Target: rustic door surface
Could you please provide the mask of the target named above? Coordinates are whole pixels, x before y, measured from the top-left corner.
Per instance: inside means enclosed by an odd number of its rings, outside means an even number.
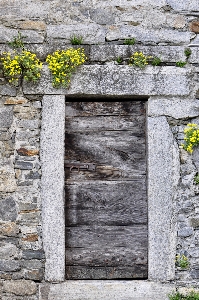
[[[145,101],[123,101],[121,102],[66,102],[66,115],[65,166],[66,186],[65,190],[66,200],[65,206],[66,214],[66,279],[104,279],[147,278],[147,204],[146,181],[146,154],[145,131]]]

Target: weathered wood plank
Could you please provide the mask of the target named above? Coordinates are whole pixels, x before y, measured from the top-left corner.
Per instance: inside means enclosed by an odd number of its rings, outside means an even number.
[[[66,146],[65,159],[69,162],[77,162],[75,161],[83,162],[94,163],[98,166],[112,166],[112,168],[117,169],[119,175],[120,173],[123,178],[135,175],[141,175],[146,174],[146,155],[145,136],[141,136],[135,135],[129,131],[123,131],[122,133],[117,131],[101,131],[103,132],[94,133],[90,134],[86,133],[66,134]]]
[[[95,102],[86,101],[82,102],[66,102],[66,116],[86,116],[107,115],[131,115],[129,116],[136,115],[145,114],[145,103],[147,102],[141,101],[125,101],[117,102],[113,101],[107,102],[99,101]]]
[[[66,279],[146,279],[147,277],[148,270],[146,265],[134,265],[136,266],[128,267],[128,266],[121,268],[123,267],[94,267],[74,266],[66,266]]]
[[[132,245],[131,248],[120,247],[112,248],[108,248],[102,249],[101,247],[97,249],[83,248],[66,248],[66,265],[96,266],[134,266],[135,264],[140,265],[147,265],[147,247],[142,247],[134,249],[134,245]]]
[[[123,182],[119,181],[103,182],[75,182],[72,184],[68,184],[65,191],[66,195],[66,200],[65,204],[66,210],[66,226],[97,224],[95,225],[122,225],[145,224],[147,223],[147,204],[146,185],[144,179],[141,180],[127,181]]]
[[[141,247],[147,247],[147,225],[115,226],[105,226],[92,225],[88,226],[66,227],[66,247],[83,248],[87,247],[88,248],[96,249],[103,248],[128,247],[132,248],[132,244],[135,250],[136,249]]]
[[[73,132],[85,132],[106,131],[104,130],[111,131],[121,131],[128,130],[135,134],[144,134],[145,132],[145,115],[141,115],[137,116],[103,116],[81,117],[70,117],[66,118],[66,130],[68,133]]]

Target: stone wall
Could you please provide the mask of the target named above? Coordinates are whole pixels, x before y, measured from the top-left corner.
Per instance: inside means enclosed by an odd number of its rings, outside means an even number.
[[[57,299],[48,297],[49,290],[45,283],[45,256],[42,240],[40,137],[42,103],[43,95],[49,94],[76,95],[124,95],[150,96],[149,116],[153,118],[160,116],[166,117],[167,123],[179,148],[180,165],[173,195],[175,202],[175,220],[176,253],[184,253],[190,261],[190,268],[186,270],[176,269],[175,277],[172,282],[181,287],[198,287],[199,271],[199,188],[193,180],[199,169],[199,150],[194,151],[192,156],[179,147],[183,140],[183,129],[187,123],[192,122],[199,124],[199,100],[198,63],[199,53],[197,45],[199,41],[199,8],[197,0],[158,0],[113,0],[108,1],[98,0],[61,0],[12,0],[8,1],[0,0],[0,54],[10,49],[7,44],[16,36],[19,30],[25,38],[26,48],[36,53],[44,61],[48,53],[71,46],[69,37],[74,34],[83,36],[83,46],[89,59],[74,75],[69,90],[52,88],[49,71],[44,66],[40,83],[35,86],[31,84],[24,84],[17,88],[9,85],[3,76],[0,77],[0,221],[0,255],[0,296],[4,300],[36,300]],[[128,58],[136,51],[142,51],[145,55],[161,56],[163,66],[157,67],[148,66],[144,71],[127,66]],[[175,66],[176,61],[185,60],[184,49],[191,46],[192,53],[185,68],[179,68]],[[123,45],[126,38],[136,38],[136,44],[132,46]],[[123,61],[119,66],[116,61],[117,57],[122,57]],[[40,283],[45,284],[41,286],[39,294]]]

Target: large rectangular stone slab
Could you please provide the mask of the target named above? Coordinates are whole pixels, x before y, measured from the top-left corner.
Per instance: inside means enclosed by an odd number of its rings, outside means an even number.
[[[174,63],[181,60],[184,61],[186,57],[185,58],[184,51],[184,47],[182,46],[151,46],[135,45],[131,46],[123,45],[109,45],[108,47],[105,45],[91,45],[90,50],[90,60],[98,62],[96,61],[102,62],[109,61],[111,60],[116,61],[117,58],[120,57],[124,60],[128,60],[131,55],[136,52],[141,52],[148,56],[159,57],[164,62]]]
[[[175,276],[175,271],[176,237],[174,201],[174,191],[178,183],[180,171],[179,154],[178,146],[174,139],[165,115],[159,117],[148,117],[147,121],[148,141],[148,211],[149,241],[149,279],[154,280],[173,280]]]
[[[157,67],[147,66],[144,70],[130,66],[120,66],[113,64],[107,65],[86,65],[79,67],[74,75],[72,77],[70,89],[56,89],[52,87],[50,74],[47,68],[43,68],[43,73],[39,84],[35,85],[25,83],[23,89],[25,94],[57,94],[80,95],[140,95],[144,96],[151,95],[166,95],[181,96],[188,95],[190,91],[188,77],[189,73],[188,69],[172,67]]]
[[[32,19],[39,18],[46,18],[48,14],[50,9],[51,1],[40,1],[40,0],[36,2],[31,0],[19,0],[21,1],[15,0],[11,0],[7,1],[3,0],[0,0],[0,15],[4,17],[4,18],[10,15],[13,18],[21,19],[26,18],[34,18]]]
[[[177,0],[168,0],[167,3],[169,5],[175,10],[180,11],[197,11],[199,10],[198,7],[198,0],[186,0],[188,1],[181,0],[175,1]]]
[[[138,6],[152,6],[161,7],[167,4],[167,1],[165,0],[158,0],[160,1],[152,0],[130,0],[132,1],[126,0],[111,0],[107,1],[99,0],[94,0],[93,3],[94,6],[97,7],[103,7],[114,6],[118,6],[122,7],[123,6],[127,8],[127,7]],[[87,1],[85,0],[83,2],[83,4]]]
[[[82,36],[83,40],[82,44],[91,44],[104,43],[105,41],[105,30],[103,27],[96,24],[86,24],[88,25],[81,24],[77,24],[75,25],[48,25],[47,28],[47,39],[49,40],[56,39],[54,40],[60,39],[64,39],[67,41],[65,42],[70,42],[70,37],[75,35],[76,36]]]
[[[22,36],[26,37],[23,39],[24,43],[41,43],[44,41],[44,37],[43,35],[36,32],[37,31],[29,30],[22,30],[20,31],[22,35]],[[5,27],[1,25],[0,28],[1,35],[0,36],[0,43],[3,43],[12,42],[17,35],[18,35],[18,31],[16,29],[12,29]]]
[[[64,200],[64,145],[65,123],[65,96],[53,96],[44,96],[42,104],[43,104],[42,118],[41,139],[41,152],[40,150],[41,160],[42,177],[41,179],[42,205],[43,235],[43,242],[46,260],[45,267],[45,279],[48,281],[63,281],[65,274],[65,233]]]
[[[188,32],[179,32],[175,30],[163,29],[158,30],[150,29],[146,29],[140,26],[135,26],[124,25],[120,26],[113,26],[107,30],[106,39],[108,41],[113,41],[122,39],[123,40],[125,39],[134,37],[137,41],[146,44],[171,43],[175,45],[185,44],[189,43],[192,36],[192,33]]]
[[[168,300],[167,295],[172,292],[175,288],[175,286],[171,284],[164,284],[152,282],[142,281],[114,281],[82,280],[81,281],[77,280],[78,281],[68,281],[61,284],[53,284],[49,285],[45,284],[40,284],[40,293],[39,300],[80,300],[103,300],[144,300],[142,299],[151,300]]]
[[[189,118],[197,117],[198,116],[199,106],[199,100],[194,98],[195,99],[189,98],[184,99],[182,98],[160,98],[155,98],[151,97],[148,102],[148,116],[153,116],[151,117],[158,116],[168,116],[172,117],[176,119]]]

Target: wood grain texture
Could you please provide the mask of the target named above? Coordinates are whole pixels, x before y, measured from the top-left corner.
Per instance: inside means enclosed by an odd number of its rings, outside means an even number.
[[[123,226],[105,226],[91,225],[89,226],[66,227],[66,247],[72,247],[79,248],[84,247],[97,249],[100,248],[104,249],[107,247],[131,247],[133,243],[135,248],[142,246],[147,246],[147,225]]]
[[[147,224],[147,204],[146,185],[145,181],[140,179],[141,180],[127,181],[110,181],[112,182],[105,181],[73,182],[73,184],[68,184],[66,188],[66,226],[72,226],[93,224],[102,225],[122,225],[143,224]]]
[[[101,248],[96,249],[88,248],[66,248],[66,264],[70,266],[70,265],[93,266],[122,266],[122,267],[126,266],[143,265],[147,265],[147,250],[146,245],[134,247],[133,243],[130,248],[123,247],[109,248]],[[105,254],[102,256],[102,252]]]
[[[124,131],[120,132],[116,131],[99,131],[90,133],[86,132],[84,133],[66,134],[66,149],[65,160],[68,162],[83,162],[94,163],[98,166],[110,166],[114,169],[117,170],[121,177],[124,178],[128,177],[133,178],[133,176],[140,176],[146,173],[146,155],[145,136],[135,134],[130,131]],[[98,169],[98,174],[100,174],[100,169]],[[88,174],[92,176],[92,172]],[[66,173],[66,176],[71,175]],[[73,172],[70,173],[73,175]]]
[[[132,101],[110,102],[105,102],[101,101],[95,102],[85,101],[83,102],[66,102],[66,116],[94,116],[103,115],[101,116],[108,115],[128,115],[133,116],[131,115],[137,116],[141,114],[144,115],[145,113],[145,102],[143,101]]]
[[[145,131],[145,127],[143,125],[145,122],[145,117],[144,115],[134,116],[123,116],[119,115],[121,116],[108,116],[76,117],[67,117],[66,120],[66,130],[68,133],[73,132],[71,133],[78,132],[98,132],[99,130],[104,131],[124,131],[131,130],[131,132],[138,135],[142,134],[143,135]]]
[[[104,279],[147,278],[147,267],[148,236],[147,217],[146,161],[145,102],[139,101],[105,102],[66,102],[65,173],[66,187],[65,191],[66,197],[65,207],[66,215],[66,279]],[[67,165],[75,162],[96,164],[96,170],[94,171],[70,169]]]
[[[91,280],[100,279],[146,279],[148,270],[147,271],[147,266],[143,265],[133,265],[135,266],[127,267],[108,267],[102,266],[104,267],[98,267],[70,266],[66,266],[66,279],[93,279]]]

